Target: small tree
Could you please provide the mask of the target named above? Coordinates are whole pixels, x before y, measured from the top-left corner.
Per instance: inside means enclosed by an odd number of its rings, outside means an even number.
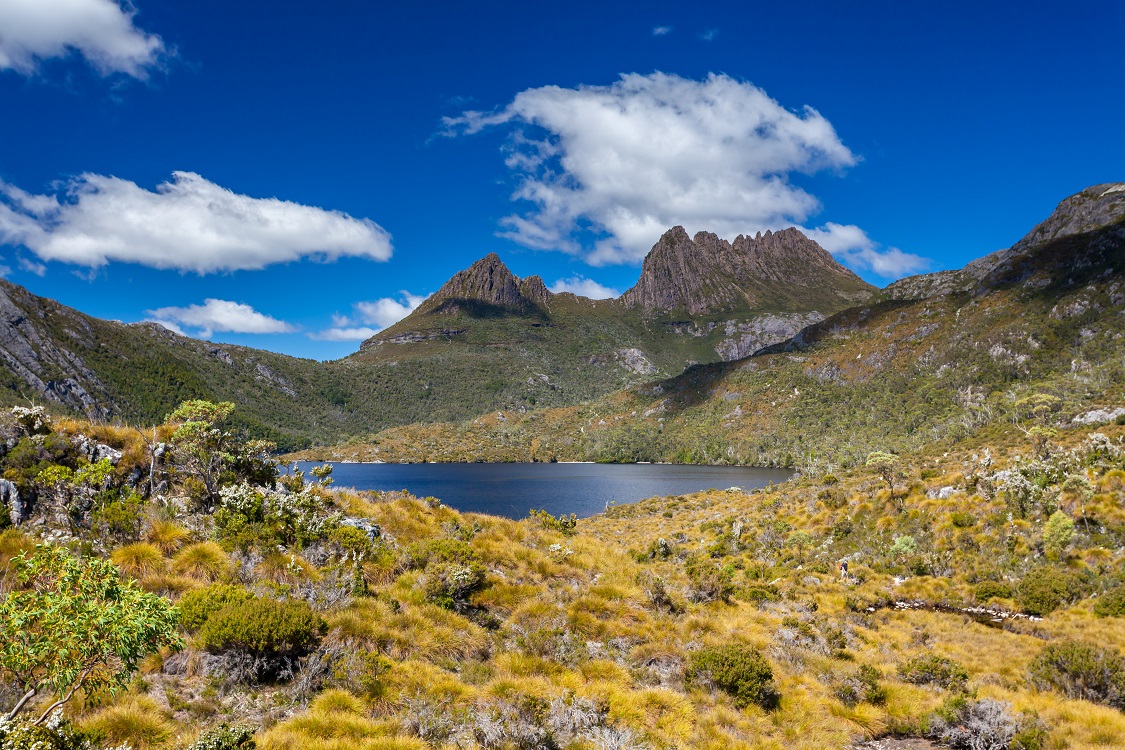
[[[866,466],[873,469],[888,485],[892,498],[894,495],[894,480],[897,474],[897,464],[899,457],[893,454],[880,451],[869,453],[865,462]]]
[[[1074,524],[1072,520],[1065,512],[1058,510],[1050,516],[1044,527],[1044,546],[1048,558],[1052,560],[1058,560],[1064,553],[1074,536]]]
[[[804,556],[804,550],[813,544],[814,540],[812,536],[805,531],[799,530],[791,533],[787,541],[787,545],[796,548],[799,562],[803,562]]]
[[[179,613],[165,598],[144,592],[135,582],[121,580],[117,567],[104,560],[75,558],[62,548],[39,544],[32,555],[22,554],[13,561],[20,587],[0,601],[0,676],[14,681],[24,693],[6,717],[13,719],[35,697],[47,689],[58,697],[33,723],[41,724],[81,688],[92,694],[102,690],[113,691],[122,687],[144,657],[163,646],[180,647],[182,643],[177,633]]]

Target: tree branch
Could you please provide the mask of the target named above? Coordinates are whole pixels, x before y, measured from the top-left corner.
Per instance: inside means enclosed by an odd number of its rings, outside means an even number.
[[[12,721],[23,708],[27,702],[37,694],[37,688],[33,687],[19,700],[15,706],[7,716],[8,721]]]
[[[32,724],[39,725],[49,718],[52,713],[71,699],[79,688],[80,688],[94,667],[88,667],[81,675],[71,687],[65,697],[51,704],[37,720]]]

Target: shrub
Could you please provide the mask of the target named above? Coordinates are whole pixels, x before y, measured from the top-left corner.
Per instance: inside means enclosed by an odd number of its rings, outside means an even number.
[[[971,513],[963,512],[954,512],[950,514],[951,521],[954,527],[959,528],[968,528],[974,526],[976,523],[976,518]]]
[[[772,669],[767,661],[757,649],[739,644],[729,644],[718,647],[705,648],[691,654],[685,676],[687,682],[702,686],[713,686],[732,696],[736,705],[740,708],[753,704],[770,711],[779,704],[780,696],[773,681]]]
[[[122,491],[110,490],[98,493],[95,499],[94,509],[91,513],[91,523],[93,530],[103,538],[123,542],[135,541],[139,538],[144,500],[142,496],[128,489]]]
[[[929,717],[927,734],[949,747],[967,750],[1006,750],[1018,748],[1022,750],[1037,750],[1042,747],[1046,732],[1039,721],[1033,718],[1023,717],[1014,714],[1010,703],[993,700],[968,701],[964,696],[956,696],[947,700],[940,709]]]
[[[1044,545],[1048,558],[1055,559],[1061,558],[1074,536],[1074,521],[1062,511],[1057,509],[1050,517],[1044,527]]]
[[[1046,646],[1028,667],[1032,680],[1036,687],[1054,689],[1073,699],[1081,699],[1110,706],[1125,711],[1125,660],[1118,651],[1083,642],[1068,641]]]
[[[256,744],[253,739],[254,728],[242,725],[230,725],[223,723],[218,726],[204,731],[186,750],[254,750]]]
[[[542,528],[546,530],[559,532],[565,535],[572,535],[576,532],[577,518],[576,514],[562,515],[556,517],[552,515],[544,510],[536,510],[534,509],[530,511],[529,517],[533,520],[537,521]]]
[[[728,565],[720,567],[713,561],[706,557],[698,555],[693,555],[685,561],[685,568],[690,584],[687,594],[689,599],[695,602],[727,601],[734,592],[733,579],[734,569]]]
[[[946,689],[959,691],[964,689],[969,676],[964,667],[954,660],[930,654],[918,656],[899,666],[898,671],[900,676],[904,681],[916,684],[936,685]]]
[[[193,632],[201,628],[211,615],[229,605],[239,605],[250,601],[255,598],[251,592],[239,586],[223,584],[213,584],[204,588],[191,590],[184,594],[177,603],[181,616],[181,623],[187,632]]]
[[[1118,586],[1109,590],[1099,597],[1095,603],[1093,609],[1096,614],[1103,617],[1125,617],[1125,586]]]
[[[1012,588],[1008,585],[1004,583],[993,581],[983,581],[974,588],[974,596],[977,601],[986,602],[995,598],[1008,599],[1012,597],[1013,593]]]
[[[209,615],[201,627],[197,636],[201,646],[212,653],[234,650],[267,657],[299,655],[308,651],[316,644],[326,628],[325,623],[313,613],[308,604],[302,601],[279,601],[267,598],[259,598],[248,602],[229,604]]]
[[[861,702],[865,702],[875,705],[882,704],[886,698],[886,690],[879,683],[880,674],[877,669],[869,665],[861,665],[855,674],[845,677],[837,683],[834,689],[834,695],[848,707],[852,707]]]
[[[24,720],[7,720],[4,716],[0,716],[0,747],[4,750],[88,750],[92,747],[88,733],[76,729],[69,721],[62,719],[51,718],[46,724],[37,724]]]
[[[1074,599],[1079,591],[1080,585],[1074,576],[1061,569],[1045,565],[1033,569],[1027,573],[1018,586],[1017,595],[1018,600],[1025,613],[1040,616],[1048,614]]]

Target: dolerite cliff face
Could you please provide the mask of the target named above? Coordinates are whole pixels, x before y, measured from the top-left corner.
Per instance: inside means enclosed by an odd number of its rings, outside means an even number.
[[[866,299],[876,289],[835,261],[830,254],[795,228],[748,237],[741,234],[731,243],[711,233],[699,232],[692,239],[682,227],[677,226],[665,233],[646,257],[639,282],[620,298],[626,307],[655,311],[682,310],[691,315],[706,315],[720,312],[777,310],[791,312],[838,310]]]

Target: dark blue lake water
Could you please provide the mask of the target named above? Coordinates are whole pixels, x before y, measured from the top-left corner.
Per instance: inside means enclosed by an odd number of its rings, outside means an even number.
[[[748,490],[787,480],[792,472],[780,469],[649,464],[549,464],[533,463],[481,464],[372,464],[334,463],[335,486],[367,490],[407,490],[418,497],[433,496],[457,510],[517,518],[526,517],[531,509],[543,509],[554,515],[574,513],[582,518],[604,511],[608,503],[625,504],[656,496],[678,495],[709,489],[723,489],[735,486]],[[299,467],[305,471],[319,464],[302,462]]]

